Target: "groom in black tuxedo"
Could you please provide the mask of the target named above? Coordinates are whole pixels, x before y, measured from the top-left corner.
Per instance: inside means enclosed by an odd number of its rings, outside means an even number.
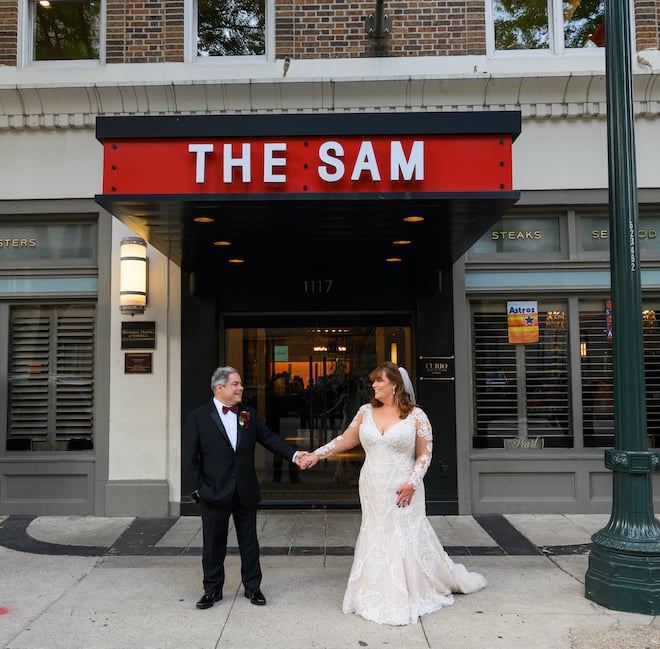
[[[216,601],[221,601],[225,575],[224,565],[230,516],[234,519],[241,559],[241,574],[246,596],[254,605],[266,605],[266,600],[260,588],[262,576],[259,558],[259,546],[257,536],[257,505],[261,497],[255,469],[255,446],[257,442],[272,452],[298,464],[304,455],[292,447],[264,425],[253,408],[241,405],[243,386],[238,371],[232,367],[219,367],[211,377],[211,387],[214,397],[211,402],[192,411],[185,423],[183,445],[183,465],[189,473],[195,488],[193,496],[201,508],[203,539],[203,553],[202,558],[204,594],[195,606],[201,609],[211,608]]]

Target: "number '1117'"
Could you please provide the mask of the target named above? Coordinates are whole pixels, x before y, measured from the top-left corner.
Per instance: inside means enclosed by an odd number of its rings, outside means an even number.
[[[304,280],[303,285],[305,294],[326,294],[330,292],[333,284],[333,279],[316,279],[314,280]]]

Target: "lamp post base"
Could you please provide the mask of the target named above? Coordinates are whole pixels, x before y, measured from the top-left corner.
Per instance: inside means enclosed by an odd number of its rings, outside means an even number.
[[[585,579],[585,594],[586,598],[609,609],[651,615],[660,615],[660,553],[656,543],[652,554],[632,554],[594,545],[589,557],[589,565]]]

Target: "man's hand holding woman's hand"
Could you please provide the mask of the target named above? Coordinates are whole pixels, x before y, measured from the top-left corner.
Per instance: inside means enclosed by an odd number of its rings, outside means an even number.
[[[317,464],[319,457],[318,455],[312,452],[304,451],[300,451],[296,456],[295,462],[300,469],[303,470],[309,469],[313,467]]]

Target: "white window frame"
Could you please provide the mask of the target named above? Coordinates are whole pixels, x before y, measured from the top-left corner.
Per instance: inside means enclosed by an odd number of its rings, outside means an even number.
[[[34,47],[34,28],[35,8],[38,0],[20,0],[18,10],[19,37],[18,58],[18,68],[34,67],[57,67],[61,68],[70,67],[97,67],[105,64],[106,38],[106,0],[100,0],[99,41],[99,59],[60,60],[50,61],[37,61],[33,59]],[[54,3],[59,0],[50,0]]]
[[[197,39],[198,21],[197,0],[185,0],[184,5],[185,43],[185,63],[217,64],[222,62],[226,64],[235,63],[242,64],[270,62],[275,61],[275,0],[265,0],[265,55],[235,56],[210,56],[206,57],[198,56],[196,43]]]
[[[548,10],[548,29],[550,45],[547,49],[539,49],[499,50],[495,49],[494,0],[486,0],[486,34],[487,56],[494,56],[560,56],[566,54],[584,56],[602,56],[605,49],[600,47],[568,48],[564,46],[564,32],[562,0],[547,0]],[[631,16],[631,25],[632,33],[630,42],[634,44],[634,0],[629,0]]]

